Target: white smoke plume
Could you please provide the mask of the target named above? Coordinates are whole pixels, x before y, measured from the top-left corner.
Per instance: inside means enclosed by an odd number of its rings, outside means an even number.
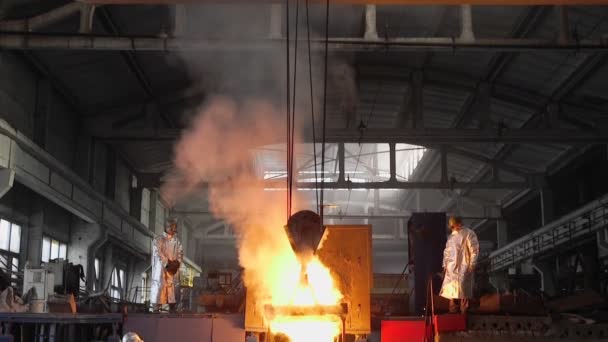
[[[282,279],[283,267],[299,267],[283,228],[287,221],[286,191],[264,191],[265,184],[258,166],[254,162],[252,149],[270,144],[285,143],[286,132],[285,79],[285,46],[273,50],[249,55],[245,53],[233,54],[228,57],[217,54],[202,56],[184,53],[182,57],[195,80],[197,88],[205,88],[212,84],[210,91],[222,93],[208,97],[189,120],[188,128],[184,130],[174,149],[174,165],[161,188],[162,198],[171,205],[204,188],[208,195],[210,210],[216,219],[228,221],[238,237],[239,262],[245,270],[244,280],[248,289],[256,289],[260,295],[282,292],[274,289],[296,279]],[[310,124],[310,108],[309,71],[306,51],[302,48],[298,54],[296,95],[296,154],[302,136]],[[341,88],[343,96],[336,101],[347,110],[353,110],[356,99],[353,71],[346,63],[331,63],[340,65],[339,72],[329,73],[328,89]],[[323,63],[322,57],[316,54],[313,58],[314,90],[314,103],[318,130],[322,111]],[[297,198],[298,192],[294,191],[294,209],[314,209],[314,205]],[[279,164],[286,165],[286,160],[278,160]]]

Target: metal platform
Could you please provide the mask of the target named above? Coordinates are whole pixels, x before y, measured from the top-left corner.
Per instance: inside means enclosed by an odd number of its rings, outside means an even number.
[[[4,328],[3,333],[12,338],[13,327],[19,327],[18,333],[22,341],[28,341],[32,340],[54,342],[90,341],[97,340],[103,335],[103,340],[108,340],[119,341],[118,335],[123,319],[122,314],[83,314],[61,313],[0,313],[0,323]],[[104,326],[107,333],[98,331]]]
[[[580,239],[593,236],[603,228],[608,227],[608,196],[604,196],[553,222],[537,230],[518,239],[491,253],[488,258],[490,262],[490,271],[495,272],[518,264],[533,257],[561,247]]]
[[[231,342],[245,341],[244,316],[241,314],[142,314],[129,314],[124,318],[123,333],[131,331],[137,333],[144,341],[149,342],[183,341],[216,342],[220,341]]]

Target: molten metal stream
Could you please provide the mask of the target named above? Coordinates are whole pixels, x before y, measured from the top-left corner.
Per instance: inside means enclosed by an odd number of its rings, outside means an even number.
[[[301,274],[297,275],[300,280],[295,289],[284,289],[293,293],[288,303],[282,304],[276,303],[265,307],[265,315],[271,331],[275,334],[284,334],[293,342],[315,341],[320,342],[333,342],[335,337],[340,334],[342,326],[341,314],[345,313],[340,303],[342,295],[335,285],[328,268],[323,265],[318,258],[313,257],[307,265],[305,271],[296,269]]]

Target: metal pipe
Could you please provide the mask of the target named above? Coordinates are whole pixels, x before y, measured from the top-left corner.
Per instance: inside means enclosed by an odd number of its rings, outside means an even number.
[[[365,12],[365,28],[364,39],[377,40],[378,38],[376,19],[376,6],[373,4],[367,4]]]
[[[367,128],[364,137],[357,130],[345,129],[333,129],[327,131],[327,142],[332,143],[404,143],[431,147],[443,144],[490,143],[518,144],[525,143],[593,144],[608,143],[608,132],[599,131],[585,131],[569,129],[509,129],[499,132],[493,130],[437,128],[417,129],[379,129]],[[181,131],[176,129],[163,129],[153,132],[142,130],[123,129],[112,132],[95,132],[97,141],[108,142],[162,141],[174,141],[180,137]]]
[[[475,41],[473,30],[472,15],[472,8],[470,4],[461,5],[461,32],[460,39],[471,42]]]
[[[86,285],[88,291],[93,291],[94,287],[94,282],[98,282],[97,281],[95,271],[95,261],[96,255],[100,248],[108,241],[108,237],[107,230],[100,226],[98,226],[101,231],[100,237],[90,245],[87,249],[87,272],[86,276],[89,281]],[[102,270],[99,270],[99,276],[103,275],[102,274]],[[91,283],[90,280],[95,280]]]
[[[95,5],[87,4],[83,4],[80,11],[80,24],[79,33],[87,34],[92,32],[92,27],[93,19],[95,11]]]
[[[351,4],[364,5],[370,3],[390,5],[458,5],[462,4],[483,5],[548,5],[563,4],[575,6],[580,5],[603,5],[608,4],[607,0],[331,0],[330,3],[341,4]],[[121,5],[134,4],[144,4],[148,5],[186,3],[248,3],[244,0],[217,1],[219,0],[78,0],[86,3],[105,4],[117,4]],[[284,0],[258,0],[257,3],[278,3]],[[324,3],[324,0],[313,0],[312,3]]]
[[[281,39],[232,40],[156,37],[141,37],[119,36],[112,37],[89,35],[49,35],[26,33],[0,32],[0,48],[9,49],[34,50],[94,50],[117,51],[207,51],[211,52],[224,51],[232,52],[261,51],[269,49],[278,49],[285,42]],[[577,43],[561,44],[552,40],[529,39],[479,39],[474,42],[469,42],[459,38],[425,38],[396,38],[377,40],[371,40],[363,38],[330,38],[328,48],[333,51],[348,51],[355,52],[384,51],[388,48],[394,51],[407,51],[412,50],[453,52],[457,50],[521,52],[542,50],[546,51],[581,52],[604,52],[608,50],[608,40],[584,40]],[[315,39],[310,42],[315,50],[323,49],[323,40]]]
[[[6,21],[0,22],[0,30],[5,31],[18,31],[31,32],[52,24],[62,20],[80,11],[84,7],[89,7],[79,2],[72,2],[68,4],[57,8],[45,13],[26,19]]]
[[[541,228],[543,225],[544,227],[546,223],[545,214],[545,209],[544,196],[544,192],[542,188],[539,192],[540,196],[540,200],[541,218]]]

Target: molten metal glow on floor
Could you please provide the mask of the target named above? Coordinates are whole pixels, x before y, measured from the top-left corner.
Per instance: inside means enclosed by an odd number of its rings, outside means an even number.
[[[293,293],[287,304],[300,307],[337,306],[342,298],[342,294],[335,286],[329,270],[315,256],[306,266],[305,270],[297,269],[298,273],[305,272],[306,276],[299,274],[300,280],[294,288],[284,288],[283,290]],[[290,338],[291,342],[303,342],[307,341],[326,342],[333,342],[335,337],[340,334],[341,326],[341,320],[339,316],[334,314],[327,314],[325,315],[279,315],[269,319],[269,325],[272,332],[276,334],[283,334]]]

